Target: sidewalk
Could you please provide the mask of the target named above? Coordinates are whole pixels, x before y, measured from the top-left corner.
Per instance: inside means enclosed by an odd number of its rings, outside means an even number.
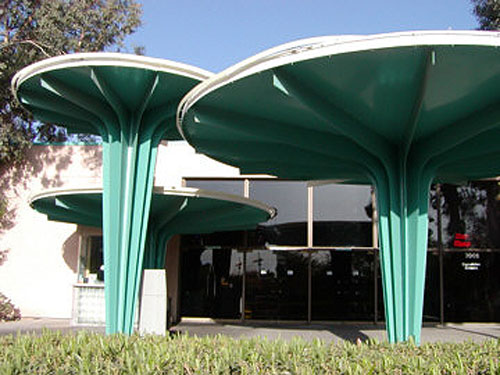
[[[33,333],[40,334],[44,329],[57,330],[65,333],[76,332],[80,330],[86,330],[104,333],[104,327],[75,326],[71,326],[70,319],[39,318],[38,318],[25,318],[14,322],[0,322],[0,335],[24,333]]]
[[[275,323],[271,322],[247,322],[243,324],[236,321],[217,321],[210,319],[184,318],[178,325],[171,328],[171,332],[200,336],[210,336],[218,334],[226,335],[234,338],[265,337],[271,340],[279,338],[289,340],[297,336],[309,341],[316,338],[328,342],[338,342],[344,340],[355,341],[359,339],[363,341],[373,337],[380,341],[386,340],[385,328],[383,324],[376,325],[368,323],[336,322],[326,322],[309,324],[284,322]],[[422,330],[422,343],[429,342],[461,342],[469,340],[477,342],[492,339],[500,339],[500,323],[465,323],[463,324],[448,324],[444,326],[425,324]],[[70,319],[28,318],[19,321],[0,323],[0,335],[23,333],[40,333],[45,329],[56,330],[66,333],[76,332],[82,330],[104,333],[104,327],[70,326]]]
[[[381,341],[386,340],[385,324],[381,324],[344,322],[327,322],[307,324],[301,323],[291,323],[281,322],[277,323],[267,322],[248,322],[244,324],[233,321],[216,321],[209,319],[192,319],[185,319],[171,330],[192,335],[203,336],[221,334],[236,338],[261,336],[270,339],[280,338],[288,340],[294,337],[300,337],[309,341],[316,338],[328,342],[338,342],[343,340],[354,341],[358,339],[364,341],[371,338]],[[461,342],[469,340],[477,342],[493,339],[500,339],[500,323],[466,323],[462,324],[446,324],[445,326],[425,324],[422,329],[421,342]]]

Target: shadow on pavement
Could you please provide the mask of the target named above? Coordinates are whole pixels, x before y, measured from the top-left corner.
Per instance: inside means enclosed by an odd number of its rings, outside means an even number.
[[[351,323],[340,323],[336,322],[331,324],[321,323],[322,324],[314,323],[310,324],[304,323],[276,322],[263,322],[249,321],[245,322],[221,320],[204,321],[196,322],[198,321],[183,320],[179,325],[172,327],[171,332],[200,336],[214,335],[219,333],[233,338],[263,336],[273,339],[280,338],[288,340],[294,337],[299,337],[309,340],[316,338],[326,341],[339,341],[343,340],[353,342],[369,340],[371,338],[383,339],[385,330],[385,326],[365,323],[361,324]],[[371,331],[370,336],[364,332]]]
[[[447,326],[446,328],[462,332],[467,333],[473,334],[490,338],[496,339],[500,339],[500,332],[497,334],[493,334],[480,331],[482,330],[471,328],[467,328],[469,329],[462,328],[455,326]]]

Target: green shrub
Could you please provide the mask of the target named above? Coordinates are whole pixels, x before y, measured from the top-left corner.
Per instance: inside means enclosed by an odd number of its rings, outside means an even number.
[[[394,345],[372,341],[356,344],[345,342],[338,344],[329,344],[319,341],[308,342],[298,339],[290,341],[270,341],[259,338],[237,340],[222,336],[199,338],[182,335],[174,337],[112,335],[108,336],[86,332],[69,335],[46,331],[41,336],[24,335],[0,337],[0,374],[283,374],[500,374],[500,340],[491,340],[483,343],[437,344],[425,344],[419,347],[411,343]]]
[[[21,314],[19,309],[15,307],[11,301],[4,294],[0,293],[0,322],[7,321],[13,321],[21,319]]]

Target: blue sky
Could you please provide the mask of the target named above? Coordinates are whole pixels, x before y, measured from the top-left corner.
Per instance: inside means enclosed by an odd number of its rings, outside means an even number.
[[[341,34],[366,34],[398,31],[440,29],[474,29],[478,25],[472,13],[470,0],[360,0],[356,1],[342,0],[150,0],[142,0],[143,8],[143,27],[126,41],[129,46],[138,45],[146,46],[146,56],[159,57],[190,64],[215,72],[219,71],[241,60],[269,48],[294,40],[315,36]]]

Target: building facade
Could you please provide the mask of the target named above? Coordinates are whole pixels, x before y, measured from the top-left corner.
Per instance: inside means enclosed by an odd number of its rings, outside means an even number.
[[[333,181],[286,181],[267,176],[243,176],[238,170],[198,154],[183,141],[160,144],[154,185],[169,187],[188,186],[242,195],[276,207],[279,215],[251,231],[176,236],[168,244],[166,263],[170,322],[174,323],[184,316],[198,316],[225,319],[252,319],[317,321],[339,320],[382,321],[384,316],[378,249],[376,204],[371,186],[338,185]],[[7,256],[0,268],[0,289],[20,308],[23,316],[69,318],[76,324],[103,324],[104,315],[102,257],[102,235],[100,229],[49,221],[29,206],[29,197],[50,188],[95,187],[101,184],[101,146],[66,145],[62,146],[33,146],[24,168],[4,174],[2,188],[9,202],[9,209],[3,220],[0,236],[1,249]],[[437,184],[431,191],[426,287],[424,302],[424,321],[500,321],[500,199],[497,181],[480,181],[457,186]]]

